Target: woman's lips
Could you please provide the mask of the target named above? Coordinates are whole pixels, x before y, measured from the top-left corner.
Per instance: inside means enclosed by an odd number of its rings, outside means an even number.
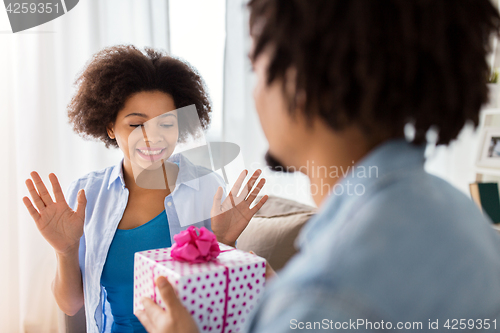
[[[160,160],[164,155],[166,148],[156,147],[151,147],[147,148],[137,148],[136,151],[139,156],[144,160],[152,162]]]

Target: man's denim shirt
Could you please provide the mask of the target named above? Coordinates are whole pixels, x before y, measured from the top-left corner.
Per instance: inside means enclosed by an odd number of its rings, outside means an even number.
[[[427,174],[424,170],[424,147],[412,145],[403,140],[392,140],[379,146],[360,162],[334,187],[317,214],[303,228],[296,242],[301,251],[281,270],[278,278],[268,284],[261,303],[247,323],[246,331],[260,333],[337,330],[351,331],[355,328],[360,331],[448,331],[445,325],[464,328],[463,323],[472,324],[479,331],[492,332],[500,330],[500,237],[480,211],[468,197],[440,178]],[[429,330],[429,323],[435,326],[437,320],[438,330]]]
[[[69,206],[75,209],[77,201],[77,192],[84,188],[87,200],[84,230],[84,234],[80,241],[79,260],[83,280],[87,333],[110,332],[113,320],[109,304],[106,299],[106,293],[100,282],[102,271],[112,239],[125,210],[128,200],[129,191],[125,186],[122,167],[122,161],[115,166],[91,173],[73,182],[70,186],[66,196]],[[174,154],[168,160],[179,165],[179,172],[174,191],[165,198],[164,204],[168,220],[171,240],[174,244],[173,236],[190,225],[199,227],[204,226],[211,230],[210,212],[217,187],[222,186],[224,190],[223,200],[225,196],[225,184],[221,177],[213,172],[207,174],[207,170],[194,165],[181,154]],[[192,221],[201,221],[196,224]]]

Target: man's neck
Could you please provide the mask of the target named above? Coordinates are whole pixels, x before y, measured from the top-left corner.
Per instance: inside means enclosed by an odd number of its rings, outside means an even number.
[[[307,175],[310,181],[311,191],[312,196],[318,208],[333,190],[335,185],[342,178],[353,171],[356,164],[373,149],[376,144],[369,144],[358,129],[349,129],[336,134],[330,130],[316,131],[314,136],[314,142],[311,142],[306,156],[302,163],[303,166],[301,171]]]

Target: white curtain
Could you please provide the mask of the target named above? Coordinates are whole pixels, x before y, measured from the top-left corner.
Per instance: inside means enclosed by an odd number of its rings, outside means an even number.
[[[106,46],[125,43],[140,47],[149,46],[169,51],[168,4],[167,0],[86,0],[80,2],[73,10],[51,22],[24,32],[12,35],[5,10],[0,10],[0,137],[3,147],[0,169],[0,210],[2,214],[0,221],[0,332],[17,333],[48,333],[63,332],[61,316],[53,297],[50,285],[55,273],[55,253],[41,236],[22,202],[22,197],[28,195],[24,182],[33,170],[37,170],[47,184],[49,172],[55,172],[65,190],[72,180],[86,173],[117,163],[121,157],[120,151],[104,149],[103,144],[83,140],[73,133],[66,115],[66,107],[74,91],[73,83],[77,75],[94,53]]]

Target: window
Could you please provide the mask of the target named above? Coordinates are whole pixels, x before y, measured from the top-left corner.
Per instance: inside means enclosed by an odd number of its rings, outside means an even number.
[[[197,69],[206,82],[213,106],[212,121],[207,134],[207,141],[219,141],[222,137],[222,113],[225,33],[225,0],[170,0],[169,5],[170,29],[170,50],[172,54],[186,60]]]

